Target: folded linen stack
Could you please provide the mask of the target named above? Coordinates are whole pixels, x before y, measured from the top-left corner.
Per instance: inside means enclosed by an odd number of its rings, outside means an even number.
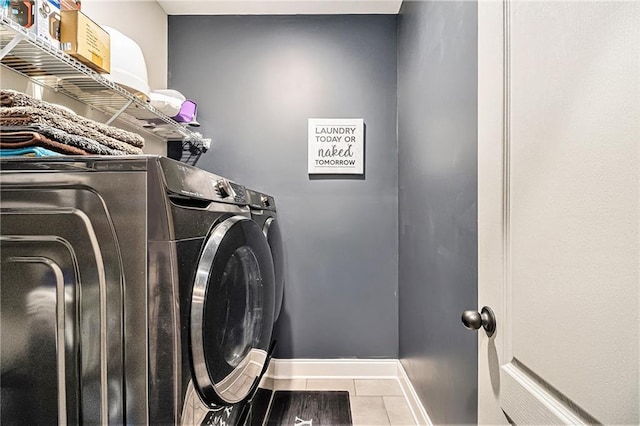
[[[87,152],[81,149],[52,140],[32,129],[9,129],[2,127],[0,134],[0,156],[12,156],[17,154],[13,151],[19,151],[28,148],[41,148],[47,151],[35,150],[41,153],[52,152],[57,154],[82,155],[87,155]]]
[[[113,149],[101,144],[94,140],[81,136],[73,135],[47,125],[35,124],[27,126],[0,126],[0,144],[12,140],[5,135],[12,132],[33,132],[38,134],[42,137],[47,139],[82,151],[87,155],[129,155],[126,152]],[[0,149],[4,147],[0,145]]]
[[[142,147],[145,141],[140,135],[94,121],[74,114],[59,106],[35,99],[25,94],[11,90],[1,89],[0,94],[0,149],[32,147],[38,147],[62,154],[79,155],[93,154],[104,155],[129,155],[142,154]],[[7,155],[8,151],[3,152]]]

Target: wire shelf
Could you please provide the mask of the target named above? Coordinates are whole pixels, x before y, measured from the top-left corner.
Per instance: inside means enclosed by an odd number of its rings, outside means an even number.
[[[6,17],[1,17],[0,22],[0,49],[1,64],[29,78],[36,83],[47,87],[57,92],[64,94],[112,117],[117,118],[138,129],[167,141],[182,141],[186,151],[196,152],[198,157],[207,150],[210,140],[202,138],[201,134],[190,130],[158,110],[142,99],[119,86],[104,76],[97,73],[56,47],[20,26]],[[150,127],[148,120],[161,123]]]

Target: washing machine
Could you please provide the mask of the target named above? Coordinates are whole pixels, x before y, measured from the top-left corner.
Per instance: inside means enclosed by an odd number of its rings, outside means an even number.
[[[276,293],[275,300],[276,305],[275,307],[274,322],[278,319],[282,306],[284,290],[284,252],[282,236],[279,224],[277,220],[276,204],[274,197],[246,188],[246,197],[250,207],[252,220],[256,222],[267,239],[270,248],[273,261],[275,277],[275,289]]]
[[[163,157],[135,156],[127,157],[68,157],[1,160],[0,166],[1,346],[2,424],[100,423],[105,424],[199,424],[209,410],[226,414],[250,398],[268,364],[275,305],[275,278],[271,250],[262,230],[251,217],[243,187],[224,178]]]

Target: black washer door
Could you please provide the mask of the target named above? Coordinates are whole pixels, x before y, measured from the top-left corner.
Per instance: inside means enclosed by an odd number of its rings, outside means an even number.
[[[207,239],[201,254],[193,288],[190,324],[191,351],[196,388],[205,403],[220,405],[236,403],[246,398],[252,387],[259,378],[267,359],[273,324],[274,302],[274,272],[269,244],[256,223],[242,216],[233,216],[216,225]]]
[[[279,225],[276,219],[270,216],[265,222],[263,228],[263,232],[269,244],[271,251],[273,261],[275,277],[275,299],[274,322],[278,319],[282,307],[284,287],[284,257],[282,237]]]

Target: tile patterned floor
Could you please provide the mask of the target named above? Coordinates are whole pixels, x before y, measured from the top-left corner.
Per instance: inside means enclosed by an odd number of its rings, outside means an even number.
[[[340,390],[349,392],[353,423],[354,426],[374,426],[378,425],[397,426],[417,425],[397,380],[391,379],[378,380],[368,379],[337,379],[333,380],[315,379],[294,379],[292,380],[275,380],[270,384],[274,390]]]

